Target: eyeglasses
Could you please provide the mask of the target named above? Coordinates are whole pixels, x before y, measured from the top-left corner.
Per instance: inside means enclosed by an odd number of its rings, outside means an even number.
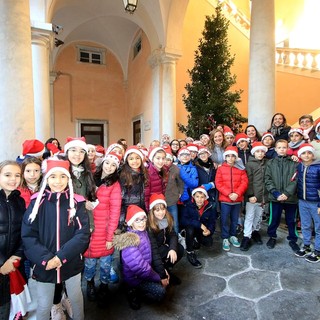
[[[147,221],[147,217],[142,217],[144,218],[138,218],[133,221],[136,223],[146,222]]]

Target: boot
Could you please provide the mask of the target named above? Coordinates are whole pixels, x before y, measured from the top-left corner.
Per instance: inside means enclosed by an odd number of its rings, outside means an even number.
[[[98,290],[97,295],[97,301],[98,307],[102,308],[106,308],[107,307],[107,303],[109,299],[109,291],[108,284],[101,283]]]
[[[139,310],[141,307],[141,300],[137,291],[135,288],[131,288],[133,289],[129,289],[127,293],[127,296],[130,308],[132,308],[134,310]]]
[[[94,279],[93,279],[89,281],[87,281],[87,297],[89,301],[95,301],[96,299],[96,291],[95,286]]]
[[[248,251],[250,246],[250,238],[248,237],[243,237],[242,242],[241,240],[240,250],[243,251]]]
[[[260,231],[256,231],[256,230],[252,232],[252,238],[257,244],[261,245],[263,244],[260,233],[258,232]]]

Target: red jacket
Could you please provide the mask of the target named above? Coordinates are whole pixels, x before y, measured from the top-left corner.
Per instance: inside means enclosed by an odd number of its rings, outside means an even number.
[[[119,222],[121,205],[121,188],[119,182],[115,182],[113,185],[109,186],[102,184],[97,190],[97,196],[99,203],[93,211],[94,225],[94,230],[91,235],[89,246],[87,250],[83,255],[87,258],[98,258],[110,255],[114,252],[114,248],[107,250],[106,246],[106,242],[112,242],[114,234]]]
[[[225,162],[218,168],[216,173],[215,182],[216,188],[219,192],[219,201],[224,202],[242,202],[244,199],[244,195],[247,189],[248,185],[248,178],[245,170],[241,170],[233,166],[232,167]],[[229,197],[229,193],[235,193],[239,195],[236,201],[231,201]]]

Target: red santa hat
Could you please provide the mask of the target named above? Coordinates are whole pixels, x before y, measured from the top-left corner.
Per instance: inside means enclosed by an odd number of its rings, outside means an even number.
[[[165,150],[161,147],[150,147],[148,154],[148,158],[152,163],[153,159],[153,158],[157,152],[161,151],[165,152]]]
[[[307,151],[310,151],[314,156],[315,154],[315,148],[309,143],[304,143],[299,147],[298,152],[298,156],[300,159],[301,154]]]
[[[302,136],[304,138],[302,139],[308,140],[309,138],[308,134],[304,133],[304,130],[301,128],[291,128],[288,134],[289,136],[293,133],[296,132]]]
[[[203,186],[200,186],[192,190],[192,197],[194,197],[195,193],[200,192],[204,194],[207,200],[209,198],[208,195],[208,194],[206,190]]]
[[[63,160],[53,157],[52,157],[43,161],[42,165],[42,169],[44,174],[44,177],[38,195],[36,199],[35,204],[29,217],[31,224],[37,216],[39,207],[41,202],[44,191],[47,186],[47,181],[49,176],[58,171],[62,172],[69,178],[68,183],[69,193],[70,191],[69,204],[70,207],[69,212],[69,216],[70,218],[74,217],[75,213],[74,193],[73,189],[73,185],[69,170],[70,168],[70,164],[68,160]]]
[[[104,147],[100,145],[96,145],[95,150],[96,148],[96,156],[100,157],[104,156],[105,152],[105,151]]]
[[[71,137],[69,137],[68,136],[67,141],[64,147],[64,152],[67,153],[67,151],[71,148],[75,147],[79,147],[87,152],[88,152],[88,148],[86,143],[86,139],[83,137],[79,137],[75,138]]]
[[[235,137],[235,142],[237,146],[241,141],[245,141],[249,143],[250,140],[248,136],[244,133],[238,133]]]
[[[269,151],[267,150],[269,149],[260,142],[254,142],[252,145],[251,153],[253,156],[255,152],[259,150],[261,150],[265,152]]]
[[[141,159],[142,161],[144,160],[144,156],[140,149],[138,147],[134,146],[129,146],[131,147],[128,147],[125,153],[124,158],[124,162],[125,162],[129,154],[134,153],[138,155]]]
[[[22,151],[22,155],[24,156],[28,155],[29,156],[38,157],[42,156],[45,150],[45,148],[44,144],[40,141],[36,139],[31,139],[33,140],[25,140],[22,145],[23,149]]]
[[[187,145],[187,149],[191,152],[198,152],[198,145],[194,143],[190,143]]]
[[[166,208],[167,206],[167,204],[165,200],[165,196],[162,194],[152,194],[150,197],[150,201],[148,202],[150,202],[149,206],[150,210],[155,206],[158,204],[164,204]]]
[[[140,206],[134,205],[129,205],[127,209],[126,220],[125,220],[128,226],[131,226],[135,220],[136,219],[140,217],[147,217],[147,216],[144,210],[139,207]]]
[[[198,157],[200,154],[207,153],[208,153],[209,157],[211,154],[211,153],[208,148],[207,148],[203,146],[199,146],[198,153]]]
[[[123,150],[123,154],[124,152],[124,148],[121,144],[115,143],[113,143],[107,148],[106,153],[107,154],[113,151],[113,149],[117,148],[121,148],[119,149]]]
[[[52,152],[53,155],[59,154],[61,151],[55,144],[51,143],[47,143],[47,146],[46,146],[49,151]]]
[[[207,137],[205,138],[210,139],[210,136],[207,134],[201,134],[200,137],[200,141],[203,137]]]
[[[234,134],[233,132],[229,126],[224,125],[223,130],[224,135],[227,136],[233,136],[234,138]]]
[[[179,149],[178,153],[178,157],[179,157],[183,154],[191,155],[191,154],[188,148],[187,147],[183,147]]]
[[[223,152],[223,157],[225,161],[227,155],[235,155],[236,159],[238,158],[238,151],[237,147],[233,146],[228,146],[225,150],[224,154]]]
[[[122,157],[114,152],[111,152],[106,154],[103,160],[103,162],[107,160],[112,161],[116,164],[118,170],[121,162]]]
[[[267,132],[263,133],[261,140],[262,141],[267,137],[271,137],[274,142],[275,140],[275,139],[271,132]]]

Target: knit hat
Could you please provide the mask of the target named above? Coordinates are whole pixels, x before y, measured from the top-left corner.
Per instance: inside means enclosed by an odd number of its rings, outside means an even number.
[[[233,132],[229,126],[224,125],[223,132],[225,136],[233,136],[234,138],[234,134]]]
[[[111,152],[112,152],[112,150],[116,148],[120,148],[124,153],[124,149],[123,146],[117,143],[113,143],[107,148],[106,153],[107,154]]]
[[[28,156],[40,157],[45,152],[45,148],[44,144],[40,141],[36,139],[31,139],[33,140],[25,140],[22,145],[23,149],[22,154],[23,156],[30,155]]]
[[[138,147],[134,146],[130,146],[126,151],[124,155],[124,162],[125,162],[129,154],[134,153],[138,155],[141,159],[142,161],[144,160],[144,156],[140,149]]]
[[[186,154],[191,155],[190,151],[186,148],[188,147],[183,147],[179,149],[178,153],[178,157],[179,157],[183,154]]]
[[[269,151],[267,150],[269,149],[260,142],[254,142],[252,145],[251,153],[253,156],[255,152],[259,150],[261,150],[265,152]]]
[[[166,204],[165,198],[163,194],[152,194],[150,197],[149,206],[150,210],[155,206],[158,204],[164,204],[166,208],[167,206],[167,202]]]
[[[263,134],[261,140],[262,141],[267,137],[271,137],[274,142],[275,139],[271,132],[266,132],[264,133]]]
[[[233,146],[228,146],[225,150],[224,154],[223,152],[223,157],[225,161],[227,155],[233,155],[231,154],[235,155],[236,159],[238,158],[238,151],[237,147]]]
[[[209,198],[208,194],[205,188],[201,186],[198,187],[192,190],[192,197],[193,197],[195,193],[200,192],[204,194],[207,200]]]
[[[190,143],[187,145],[187,149],[191,152],[198,152],[198,145],[194,143]]]
[[[298,156],[300,159],[301,154],[307,151],[313,152],[312,153],[314,156],[315,154],[315,148],[309,143],[304,143],[299,147],[298,152]]]
[[[109,152],[111,153],[106,154],[104,158],[103,159],[103,163],[106,160],[112,160],[116,165],[118,170],[121,162],[122,157],[114,152]]]
[[[203,146],[199,146],[198,153],[198,157],[200,154],[207,153],[208,153],[209,157],[211,154],[211,153],[208,148],[207,148]]]
[[[75,147],[79,147],[88,152],[88,148],[86,143],[86,139],[84,137],[78,138],[69,137],[68,136],[67,141],[64,147],[64,152],[67,153],[67,151],[71,148]]]
[[[290,135],[295,132],[299,133],[305,140],[308,140],[309,138],[308,134],[304,133],[304,130],[301,128],[291,128],[288,134],[290,138]]]
[[[75,215],[76,209],[75,211],[74,196],[73,185],[69,170],[70,164],[68,160],[61,160],[57,158],[53,157],[43,161],[42,169],[45,171],[43,173],[45,174],[43,179],[42,184],[36,199],[35,204],[29,217],[31,224],[37,216],[39,207],[44,191],[47,186],[47,181],[49,176],[53,174],[54,172],[59,171],[63,172],[69,178],[68,185],[70,194],[69,201],[69,207],[70,205],[69,214],[70,219]]]
[[[96,148],[96,156],[100,157],[104,156],[105,152],[105,150],[103,146],[99,145],[98,145],[94,148]]]
[[[247,141],[249,144],[250,139],[248,137],[245,133],[238,133],[235,137],[235,141],[236,145],[242,141]]]
[[[131,226],[135,220],[137,218],[141,216],[147,217],[147,216],[144,210],[139,207],[140,206],[134,205],[129,205],[127,209],[126,219],[125,220],[128,226]]]
[[[158,151],[161,151],[165,152],[163,148],[161,147],[150,147],[148,154],[148,158],[152,163],[153,158]]]

